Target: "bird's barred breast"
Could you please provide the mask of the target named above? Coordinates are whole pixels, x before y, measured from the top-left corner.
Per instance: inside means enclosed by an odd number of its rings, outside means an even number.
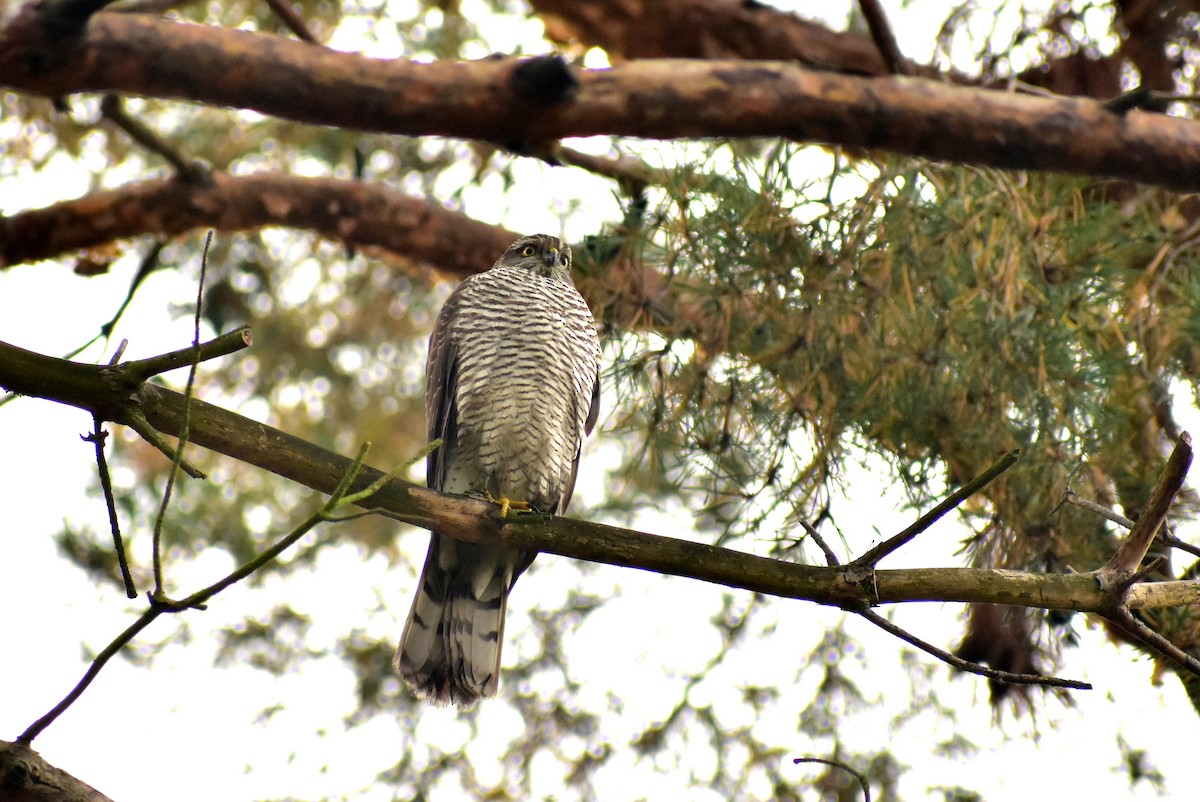
[[[534,504],[539,510],[552,511],[558,504],[580,444],[598,363],[593,319],[583,299],[569,282],[533,275],[519,268],[497,268],[477,276],[470,291],[480,294],[478,302],[463,305],[472,311],[461,313],[451,334],[458,351],[458,445],[456,459],[476,465],[494,492]]]

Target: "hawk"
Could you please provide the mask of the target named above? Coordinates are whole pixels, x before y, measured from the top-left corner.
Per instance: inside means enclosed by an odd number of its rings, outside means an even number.
[[[428,438],[443,441],[427,458],[427,486],[444,493],[480,495],[500,504],[502,516],[515,509],[563,515],[572,496],[583,438],[590,433],[598,416],[600,348],[593,316],[571,280],[571,250],[555,237],[540,234],[517,239],[488,271],[466,278],[445,301],[431,334],[426,369]],[[531,564],[536,553],[499,546],[460,542],[432,531],[424,568],[392,667],[418,694],[437,703],[467,706],[497,693],[507,596],[518,576]]]

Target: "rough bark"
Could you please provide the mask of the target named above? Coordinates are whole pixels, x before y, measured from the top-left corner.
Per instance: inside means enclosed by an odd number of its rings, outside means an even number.
[[[0,802],[112,802],[109,798],[72,776],[46,762],[37,752],[23,745],[0,740]]]
[[[78,199],[0,219],[0,267],[54,257],[141,235],[168,237],[199,228],[213,228],[219,231],[242,231],[267,226],[281,226],[311,230],[351,246],[378,247],[460,277],[488,268],[517,235],[497,226],[478,222],[458,212],[368,182],[267,173],[237,176],[217,172],[203,182],[190,182],[178,178],[156,179],[90,194]]]
[[[576,43],[603,48],[614,61],[633,58],[788,59],[813,68],[859,75],[883,75],[889,71],[870,37],[853,31],[837,32],[766,5],[738,0],[590,0],[586,4],[566,0],[531,0],[531,5],[544,17],[547,36],[563,45]],[[1044,32],[1056,38],[1056,49],[1065,53],[1046,56],[1045,62],[1011,77],[1059,94],[1109,99],[1122,91],[1122,66],[1127,62],[1138,69],[1142,87],[1169,92],[1175,88],[1175,72],[1184,66],[1182,53],[1171,54],[1169,43],[1194,39],[1187,17],[1200,9],[1198,0],[1162,4],[1156,0],[1116,0],[1114,32],[1121,38],[1117,51],[1103,55],[1072,40],[1069,31],[1079,16],[1073,8],[1054,10],[1042,26]],[[913,73],[968,84],[980,83],[977,78],[941,73],[933,67],[904,62]]]
[[[862,78],[815,71],[781,62],[644,60],[605,70],[572,70],[553,58],[427,64],[369,59],[270,36],[109,14],[96,15],[75,47],[52,48],[31,31],[27,13],[0,32],[0,84],[28,92],[57,95],[83,91],[110,91],[241,107],[309,123],[413,135],[444,135],[518,143],[601,134],[658,138],[782,136],[1011,169],[1034,169],[1132,180],[1183,190],[1200,190],[1200,127],[1189,121],[1135,111],[1120,115],[1093,101],[1046,98],[948,86],[916,78]]]
[[[571,0],[531,0],[531,5],[544,19],[548,36],[564,45],[574,41],[602,48],[615,58],[769,59],[795,61],[811,68],[859,75],[882,75],[888,72],[878,50],[869,38],[853,32],[841,33],[763,4],[726,0],[591,0],[585,3]]]

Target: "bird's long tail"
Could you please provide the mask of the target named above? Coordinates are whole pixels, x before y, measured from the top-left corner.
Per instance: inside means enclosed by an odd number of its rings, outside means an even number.
[[[452,703],[468,708],[479,699],[494,696],[498,688],[503,631],[508,594],[522,553],[511,549],[460,542],[433,533],[418,589],[392,666],[418,695],[442,705]]]

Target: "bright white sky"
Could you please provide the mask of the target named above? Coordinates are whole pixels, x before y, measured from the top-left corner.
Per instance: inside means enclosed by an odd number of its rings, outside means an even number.
[[[313,661],[296,674],[278,679],[245,667],[213,669],[214,632],[284,598],[314,619],[308,646],[325,649],[355,626],[385,638],[398,636],[411,596],[414,577],[346,548],[330,548],[314,567],[258,589],[236,587],[219,597],[208,612],[188,615],[186,640],[178,618],[157,621],[143,640],[172,641],[148,670],[116,659],[77,704],[34,744],[46,758],[120,802],[339,796],[388,801],[394,789],[374,786],[375,771],[396,758],[399,724],[382,718],[350,731],[341,722],[353,705],[353,682],[335,657]],[[1083,647],[1069,651],[1061,676],[1090,680],[1097,690],[1077,693],[1073,709],[1050,702],[1039,721],[1040,738],[1030,737],[1027,720],[992,726],[983,680],[955,675],[926,656],[940,701],[959,710],[957,722],[921,715],[890,746],[909,767],[900,786],[904,800],[940,799],[932,787],[961,785],[980,790],[987,800],[1157,798],[1146,785],[1129,796],[1112,733],[1151,753],[1152,764],[1166,773],[1172,798],[1191,798],[1196,719],[1176,680],[1152,688],[1149,661],[1106,643],[1101,631],[1083,630]],[[42,401],[23,398],[0,409],[0,485],[4,498],[0,548],[0,736],[10,740],[65,695],[86,669],[85,652],[95,652],[132,621],[141,606],[91,582],[57,556],[50,537],[64,522],[107,531],[102,502],[83,494],[95,469],[91,446],[78,440],[91,426],[86,414]],[[667,711],[660,706],[676,698],[681,673],[701,666],[716,646],[708,621],[721,604],[718,588],[601,566],[582,579],[594,593],[621,593],[565,642],[573,676],[598,694],[613,686],[627,699],[626,714],[607,723],[632,736]],[[0,340],[51,354],[63,353],[90,338],[122,299],[135,264],[124,258],[108,276],[81,280],[59,265],[43,264],[0,271]],[[745,648],[697,691],[721,707],[721,691],[747,681],[790,683],[793,666],[843,614],[800,603],[787,603],[762,618],[777,627],[760,649]],[[616,218],[611,189],[579,172],[521,163],[516,177],[533,195],[559,199],[560,207],[506,208],[476,197],[477,216],[523,231],[560,231],[567,198],[579,198],[592,218]],[[848,626],[866,657],[843,656],[843,667],[874,700],[879,716],[859,716],[843,737],[866,748],[887,739],[887,721],[908,699],[896,641],[859,621]],[[172,275],[151,278],[116,335],[131,339],[127,358],[138,358],[184,346],[191,340],[190,320],[173,320],[164,310],[191,302],[195,289]],[[510,666],[536,647],[523,631],[532,599],[546,606],[580,578],[569,561],[544,556],[514,592],[505,655]],[[688,767],[639,762],[629,750],[616,758],[599,791],[603,799],[707,798],[700,792],[682,790]],[[0,184],[0,214],[83,194],[88,180],[77,164],[57,159],[36,179]],[[839,521],[851,521],[849,508],[860,510],[862,524],[886,536],[912,521],[901,497],[883,491],[874,505],[875,484],[865,468]],[[911,605],[895,611],[895,620],[938,645],[953,646],[960,630],[958,605]],[[944,521],[887,566],[956,565],[960,529]],[[943,17],[941,0],[894,13],[905,51],[917,58],[928,57],[929,25]],[[501,743],[520,734],[521,720],[501,704],[482,706],[483,741],[467,750],[486,779],[489,736]],[[814,689],[790,688],[768,725],[796,756],[823,752],[795,731],[795,713]],[[467,737],[455,711],[430,708],[417,729],[423,739],[450,749]],[[581,507],[598,498],[611,457],[595,437],[580,482]],[[196,587],[229,570],[223,557],[170,567],[181,588]],[[933,758],[931,748],[958,730],[985,748],[968,762]],[[649,511],[636,524],[647,531],[679,533],[679,513]],[[135,560],[146,557],[146,535],[133,533]],[[258,712],[278,700],[286,709],[266,722]],[[410,530],[403,537],[421,555],[425,537]],[[789,774],[798,784],[818,770],[797,766]],[[687,757],[701,767],[708,756],[699,744]],[[537,794],[558,795],[552,775]],[[1184,525],[1179,535],[1196,541],[1196,527]]]

